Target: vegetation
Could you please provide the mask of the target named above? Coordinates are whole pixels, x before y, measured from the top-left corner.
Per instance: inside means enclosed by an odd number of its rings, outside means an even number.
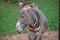
[[[7,34],[15,34],[16,32],[16,23],[18,19],[19,10],[18,5],[19,4],[14,3],[16,4],[4,2],[3,0],[0,0],[0,33]],[[58,2],[60,1],[56,0],[31,0],[33,1],[29,0],[32,2],[33,2],[38,5],[38,8],[43,11],[43,12],[46,16],[48,20],[48,30],[58,30],[59,26],[58,27],[59,19],[59,13],[58,15],[59,10],[57,9],[59,9],[58,4],[59,6]],[[25,34],[27,32],[25,28],[23,31]]]

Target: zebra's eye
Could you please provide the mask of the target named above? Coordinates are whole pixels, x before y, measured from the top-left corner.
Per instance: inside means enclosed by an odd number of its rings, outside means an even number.
[[[23,16],[20,17],[23,18],[24,18],[24,14]]]
[[[24,16],[21,17],[24,18]]]
[[[33,7],[33,5],[30,5],[30,7]]]

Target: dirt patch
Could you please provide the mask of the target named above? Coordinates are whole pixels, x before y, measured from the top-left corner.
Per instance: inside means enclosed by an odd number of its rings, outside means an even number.
[[[4,37],[3,36],[1,40],[28,40],[28,35],[26,34],[16,34],[18,35],[14,35],[10,36],[8,35]],[[51,32],[45,32],[43,35],[43,36],[42,40],[58,40],[58,32],[53,31]]]

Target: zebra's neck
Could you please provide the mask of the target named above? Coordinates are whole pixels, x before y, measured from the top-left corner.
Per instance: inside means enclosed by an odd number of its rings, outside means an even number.
[[[35,29],[39,27],[40,25],[40,17],[37,11],[35,10],[31,10],[34,12],[30,13],[31,19],[32,20],[30,25],[29,23],[29,30],[35,32],[37,32],[41,29],[39,29],[35,31]]]

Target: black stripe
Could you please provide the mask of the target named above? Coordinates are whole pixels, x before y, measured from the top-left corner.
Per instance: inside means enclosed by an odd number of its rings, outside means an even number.
[[[37,21],[36,25],[34,26],[30,24],[29,25],[30,28],[28,29],[31,31],[35,33],[40,31],[40,29],[35,31],[34,32],[35,28],[41,27],[40,26],[40,18],[39,13],[35,10],[31,10],[34,12],[35,12],[36,15],[38,20],[34,21],[36,22]],[[31,27],[33,30],[30,29]]]
[[[40,29],[35,31],[30,29],[29,30],[35,33],[40,31]]]
[[[35,10],[36,11],[32,10],[37,13],[35,13],[36,15],[38,20],[36,21],[38,21],[35,26],[37,29],[39,27],[40,23],[40,17],[37,11]]]
[[[36,28],[30,24],[29,23],[29,27],[33,28],[34,29]]]

